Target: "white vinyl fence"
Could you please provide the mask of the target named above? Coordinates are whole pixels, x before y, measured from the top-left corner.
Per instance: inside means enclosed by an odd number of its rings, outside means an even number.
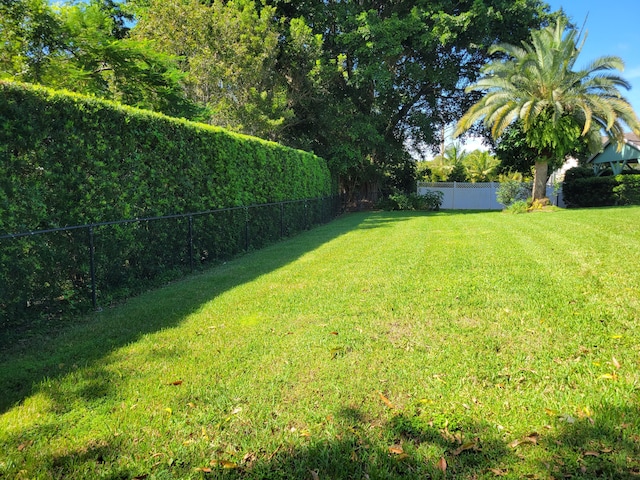
[[[478,183],[440,182],[435,183],[427,182],[418,182],[417,192],[420,196],[428,191],[440,191],[444,193],[443,202],[441,208],[446,209],[471,210],[501,210],[505,207],[496,200],[496,193],[500,184],[496,182]],[[562,192],[554,192],[554,187],[547,185],[547,196],[553,204],[561,207],[565,206],[562,200]]]

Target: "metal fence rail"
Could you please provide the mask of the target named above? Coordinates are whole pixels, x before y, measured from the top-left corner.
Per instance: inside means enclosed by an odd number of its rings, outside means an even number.
[[[95,309],[193,271],[208,263],[220,261],[250,250],[259,248],[319,224],[328,222],[341,212],[340,197],[321,198],[273,203],[172,215],[139,218],[0,235],[0,326],[19,322],[40,314],[55,315],[72,310]]]

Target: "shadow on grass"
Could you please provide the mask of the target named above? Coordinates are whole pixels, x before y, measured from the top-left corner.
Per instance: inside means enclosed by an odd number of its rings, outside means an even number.
[[[41,460],[50,465],[49,474],[54,478],[64,478],[80,471],[106,479],[151,478],[210,478],[231,480],[240,479],[301,479],[316,480],[379,479],[512,478],[631,479],[640,476],[640,438],[638,434],[638,407],[631,405],[619,406],[603,405],[591,419],[585,418],[570,422],[558,420],[552,428],[536,436],[536,441],[515,442],[508,435],[502,436],[491,423],[462,418],[454,425],[436,425],[422,414],[415,412],[392,412],[384,423],[373,421],[357,409],[344,407],[335,414],[336,432],[332,438],[310,438],[278,446],[273,452],[240,452],[245,457],[240,463],[209,467],[211,458],[181,457],[177,451],[175,459],[160,458],[145,469],[127,465],[127,443],[114,436],[111,441],[88,445],[83,449],[52,458]]]
[[[35,392],[44,379],[55,380],[71,373],[76,369],[94,365],[113,350],[136,341],[144,335],[175,326],[206,303],[226,291],[293,262],[301,256],[354,229],[367,218],[366,214],[352,214],[256,252],[251,253],[225,264],[131,299],[119,307],[88,315],[82,318],[37,327],[18,336],[2,331],[0,347],[0,415]],[[117,386],[117,380],[97,377],[91,384],[78,385],[77,396],[88,399],[104,395]],[[60,404],[64,404],[64,398],[59,398]]]
[[[394,414],[386,424],[377,427],[370,425],[360,412],[350,409],[343,410],[340,414],[345,423],[342,433],[332,440],[310,442],[307,446],[280,449],[270,460],[259,459],[248,465],[235,470],[213,469],[210,478],[241,479],[355,479],[494,478],[557,478],[590,479],[596,478],[625,479],[637,478],[640,473],[640,438],[638,434],[639,408],[630,404],[624,407],[603,405],[592,419],[579,419],[572,423],[560,420],[548,433],[541,432],[534,441],[517,441],[501,436],[493,424],[463,420],[456,426],[437,426],[409,414]]]

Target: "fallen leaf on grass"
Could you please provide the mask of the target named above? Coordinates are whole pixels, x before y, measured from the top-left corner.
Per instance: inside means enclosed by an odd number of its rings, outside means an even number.
[[[395,405],[384,395],[380,392],[378,392],[378,394],[380,398],[387,407],[391,409],[395,408]]]
[[[508,474],[506,472],[496,468],[492,468],[488,470],[498,476],[504,476]]]
[[[251,465],[252,464],[257,460],[257,458],[256,454],[252,452],[247,452],[244,456],[242,460],[242,463]]]
[[[402,446],[398,445],[393,445],[388,448],[389,452],[393,454],[400,455],[404,453]]]
[[[17,447],[18,451],[22,451],[33,444],[33,443],[32,439],[21,444]]]
[[[215,460],[211,460],[210,465],[216,467],[220,467],[226,469],[234,469],[239,467],[236,463],[224,460],[220,460],[214,459]]]
[[[597,452],[592,451],[591,451],[584,452],[583,456],[589,456],[598,457],[601,455]]]
[[[452,455],[457,456],[461,454],[463,452],[469,450],[474,449],[478,446],[476,442],[468,442],[462,445],[454,451],[453,450]]]
[[[447,469],[447,463],[444,457],[441,457],[439,461],[436,464],[436,468],[444,473]]]
[[[337,337],[338,333],[337,331],[334,331],[330,332],[330,335],[336,335]]]
[[[312,476],[312,480],[319,480],[319,475],[317,470],[310,470],[311,476]]]
[[[512,449],[522,444],[530,443],[536,445],[539,437],[539,434],[536,432],[534,432],[521,439],[517,439],[511,442],[509,445]]]
[[[211,473],[212,471],[212,469],[207,467],[197,467],[193,470],[200,472],[207,473]]]
[[[333,360],[337,358],[345,353],[345,349],[342,347],[338,347],[330,350],[331,359]]]
[[[620,369],[621,367],[621,365],[618,360],[614,357],[612,357],[612,362],[613,366],[617,369]]]
[[[173,386],[178,386],[183,384],[183,381],[181,380],[178,380],[174,381],[167,384]]]
[[[599,377],[600,379],[604,379],[617,380],[618,376],[614,371],[612,374],[604,374]]]

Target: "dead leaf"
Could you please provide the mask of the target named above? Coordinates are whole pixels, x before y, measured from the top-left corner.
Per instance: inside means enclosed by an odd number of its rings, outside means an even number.
[[[621,366],[618,360],[614,357],[612,357],[612,363],[613,365],[616,369],[620,369],[621,367]]]
[[[319,475],[317,470],[310,470],[311,476],[312,476],[312,480],[319,480]]]
[[[171,382],[167,385],[178,386],[183,384],[183,380],[177,380],[172,382]]]
[[[334,331],[330,332],[330,335],[336,335],[337,337],[338,333],[337,331]]]
[[[504,476],[507,474],[506,472],[496,468],[493,468],[489,469],[494,475],[499,476]]]
[[[452,451],[452,455],[456,456],[460,455],[463,452],[468,450],[475,449],[477,445],[475,442],[467,442],[462,445],[453,452]]]
[[[536,432],[534,432],[523,438],[521,439],[517,439],[511,442],[509,445],[512,449],[522,444],[529,443],[536,445],[539,437],[539,434]]]
[[[33,444],[33,443],[32,439],[21,444],[17,447],[18,451],[22,451]]]
[[[597,452],[592,451],[591,451],[584,452],[583,456],[589,456],[598,457],[601,455]]]
[[[388,448],[389,452],[398,455],[400,455],[404,453],[403,449],[401,445],[393,445]]]
[[[600,379],[604,379],[617,380],[618,376],[614,371],[612,374],[604,374],[599,377]]]
[[[380,392],[378,392],[380,398],[387,407],[391,409],[395,408],[394,404],[384,395]]]
[[[436,468],[444,473],[445,472],[446,472],[447,467],[447,463],[444,457],[441,457],[439,461],[436,464]]]
[[[226,469],[233,469],[238,468],[238,464],[228,461],[224,460],[220,460],[214,459],[215,460],[211,460],[210,465],[216,467],[220,467]]]
[[[205,473],[211,473],[212,471],[212,469],[207,467],[198,467],[193,470]]]

